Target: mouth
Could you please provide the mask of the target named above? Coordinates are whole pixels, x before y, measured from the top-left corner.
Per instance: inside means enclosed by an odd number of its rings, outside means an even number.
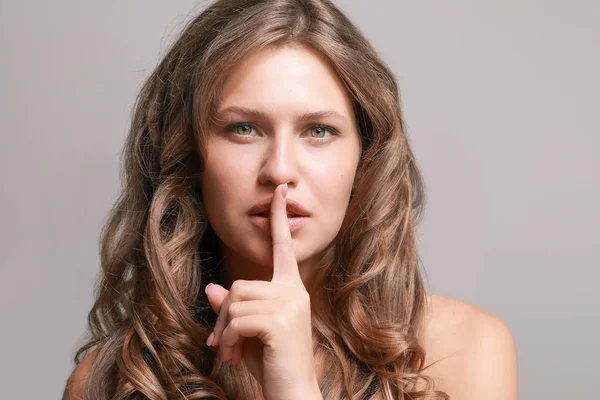
[[[249,217],[254,226],[260,229],[264,234],[269,235],[271,234],[271,227],[270,214],[267,212],[261,212],[263,213],[250,214]],[[288,213],[288,225],[290,233],[294,233],[307,223],[310,218],[306,216]]]
[[[263,212],[261,213],[251,214],[251,216],[257,216],[265,218],[270,218],[270,213],[268,212]],[[303,218],[307,216],[290,213],[288,211],[287,216],[289,218]]]
[[[288,218],[293,218],[310,217],[312,214],[301,206],[300,203],[291,198],[286,198],[286,209]],[[247,211],[249,216],[258,216],[266,218],[269,218],[270,214],[271,202],[271,198],[267,198],[262,201],[256,204]]]
[[[271,210],[271,198],[266,198],[256,204],[247,211],[249,218],[253,225],[266,235],[271,235],[271,220],[270,216]],[[297,201],[287,196],[286,201],[286,208],[288,224],[289,229],[292,234],[304,226],[308,224],[312,214],[307,210]]]

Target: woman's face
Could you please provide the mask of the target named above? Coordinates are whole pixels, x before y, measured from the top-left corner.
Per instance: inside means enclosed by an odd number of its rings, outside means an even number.
[[[203,197],[209,222],[220,239],[227,269],[232,281],[236,279],[259,279],[270,280],[272,275],[272,248],[270,231],[262,229],[254,222],[261,220],[249,215],[249,210],[259,202],[271,199],[275,188],[280,184],[288,183],[287,199],[295,201],[310,214],[299,229],[292,231],[292,242],[303,280],[311,274],[310,268],[337,235],[346,211],[360,155],[361,145],[351,101],[341,81],[319,53],[307,47],[284,48],[270,47],[245,58],[228,76],[224,85],[217,111],[217,117],[206,142],[207,157],[202,178]]]

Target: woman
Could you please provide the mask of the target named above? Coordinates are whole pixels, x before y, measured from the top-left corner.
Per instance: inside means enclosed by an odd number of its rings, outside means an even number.
[[[78,365],[66,386],[65,399],[182,399],[187,398],[276,399],[516,399],[516,361],[512,336],[500,319],[480,309],[454,299],[425,294],[413,234],[423,206],[423,183],[404,129],[395,77],[356,28],[329,0],[224,0],[215,2],[191,22],[141,89],[124,155],[124,190],[102,233],[102,271],[97,300],[89,316],[91,339],[74,357]]]

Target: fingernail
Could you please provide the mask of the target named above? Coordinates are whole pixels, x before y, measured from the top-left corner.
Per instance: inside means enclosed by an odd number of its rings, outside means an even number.
[[[284,188],[282,190],[282,194],[284,198],[286,198],[288,190],[288,185],[286,184],[288,183],[284,184]]]
[[[214,284],[210,283],[205,287],[205,293],[207,293],[208,288],[212,285]]]
[[[211,333],[208,338],[206,344],[209,346],[211,346],[214,339],[214,332],[211,332]]]

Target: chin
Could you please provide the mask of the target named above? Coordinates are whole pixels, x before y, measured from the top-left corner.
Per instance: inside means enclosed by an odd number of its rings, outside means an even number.
[[[271,237],[266,237],[262,239],[253,238],[253,243],[250,247],[246,247],[238,252],[239,255],[254,263],[265,267],[266,268],[272,269],[273,263],[273,249],[271,239]],[[316,249],[306,249],[299,239],[293,238],[292,244],[294,249],[294,253],[298,264],[299,264],[317,254]]]

